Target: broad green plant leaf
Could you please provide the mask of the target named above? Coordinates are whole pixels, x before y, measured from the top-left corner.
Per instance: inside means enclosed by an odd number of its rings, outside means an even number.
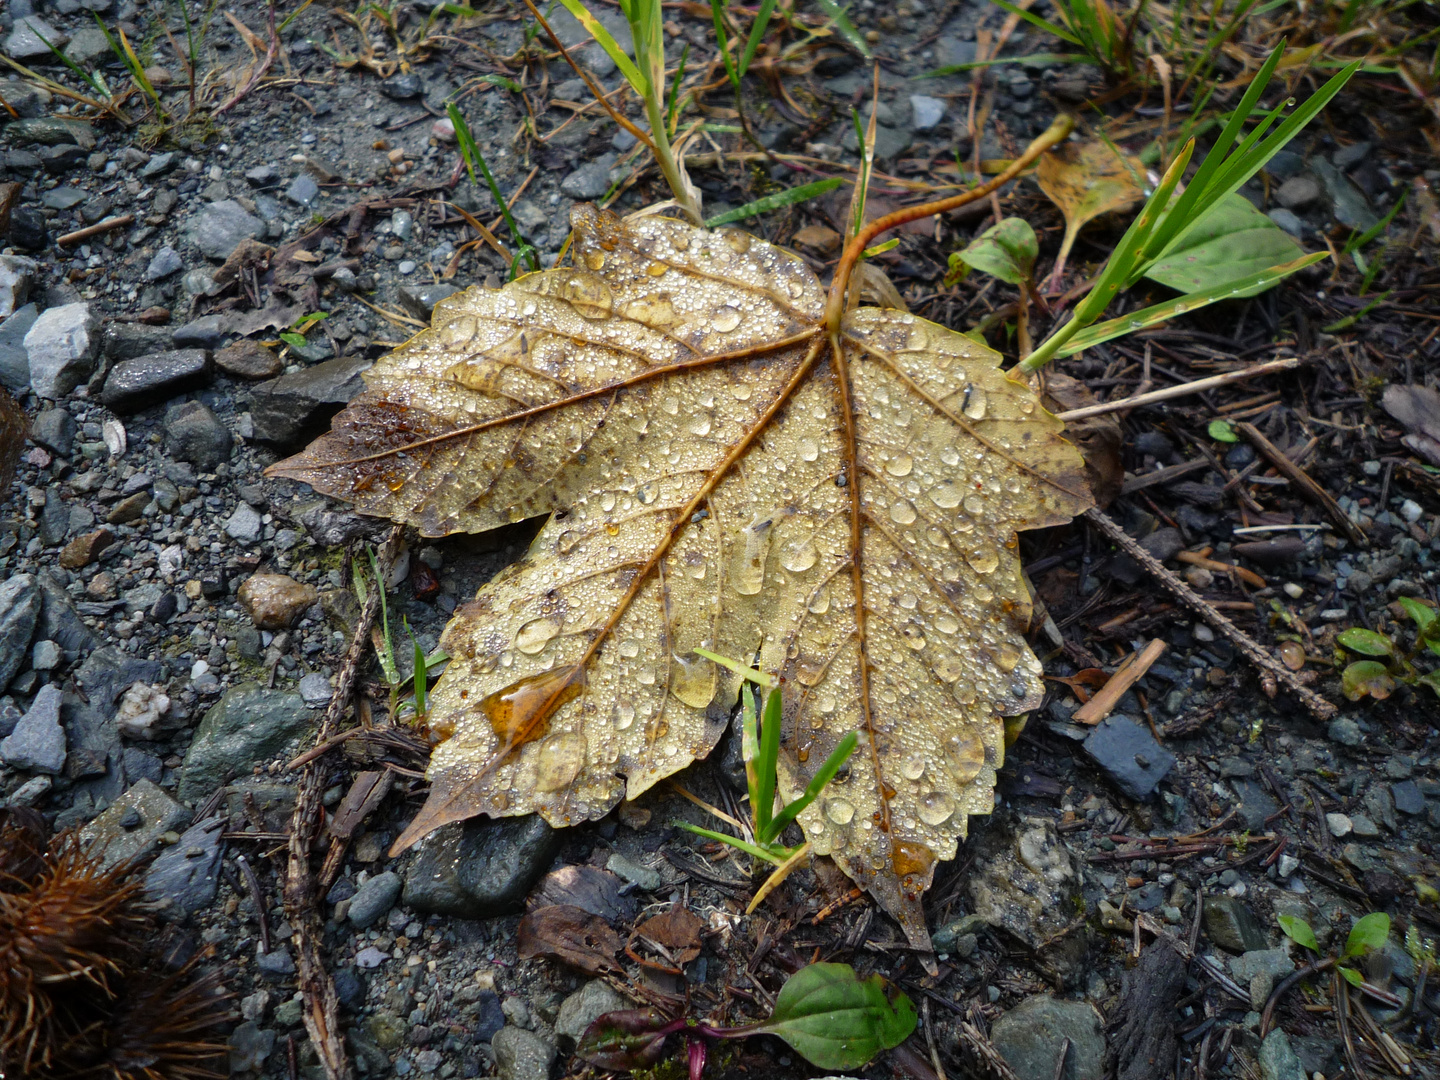
[[[1435,608],[1423,602],[1407,597],[1400,597],[1398,602],[1411,620],[1416,624],[1418,634],[1424,636],[1437,621],[1437,613]]]
[[[1348,649],[1366,656],[1378,657],[1393,655],[1394,645],[1387,636],[1364,628],[1352,627],[1341,632],[1336,639],[1339,644]]]
[[[1145,270],[1145,277],[1184,293],[1211,291],[1271,267],[1292,261],[1305,254],[1300,245],[1242,196],[1232,193],[1211,209],[1197,225],[1186,233],[1180,244]],[[1233,297],[1253,296],[1276,283],[1271,282],[1231,291]]]
[[[1210,422],[1207,428],[1207,432],[1211,438],[1217,441],[1227,443],[1238,443],[1239,437],[1229,422],[1222,419],[1218,419]]]
[[[1312,928],[1305,920],[1295,916],[1281,914],[1277,916],[1277,921],[1286,936],[1301,946],[1317,953],[1320,949]]]
[[[1418,678],[1418,683],[1429,688],[1438,696],[1440,696],[1440,670],[1426,673]]]
[[[1390,916],[1383,912],[1374,912],[1359,919],[1354,923],[1348,936],[1343,955],[1347,958],[1361,956],[1371,951],[1383,948],[1389,937],[1391,926]]]
[[[1036,236],[1030,224],[1021,218],[1010,217],[989,228],[960,251],[950,254],[951,274],[955,271],[957,262],[988,274],[1010,284],[1017,285],[1028,283],[1032,278],[1038,247]]]
[[[1141,184],[1145,176],[1144,168],[1137,158],[1121,156],[1111,145],[1097,141],[1068,142],[1041,156],[1037,164],[1036,179],[1042,190],[1063,213],[1066,223],[1065,233],[1050,281],[1053,287],[1059,284],[1069,253],[1082,227],[1101,215],[1127,210],[1145,199]]]
[[[904,311],[861,307],[846,314],[833,344],[823,327],[824,290],[803,260],[736,229],[710,232],[656,215],[622,220],[585,205],[572,212],[574,265],[524,276],[498,290],[475,287],[437,304],[431,326],[365,373],[366,389],[305,452],[270,469],[432,536],[479,531],[549,514],[525,558],[499,574],[456,612],[441,641],[452,660],[430,693],[431,730],[445,739],[431,755],[429,800],[396,844],[397,853],[447,821],[538,812],[557,827],[596,819],[711,751],[727,726],[743,678],[693,651],[748,658],[787,681],[778,769],[781,798],[794,802],[848,732],[860,733],[849,767],[797,818],[814,851],[833,858],[901,922],[913,944],[929,947],[920,900],[939,860],[952,858],[970,814],[989,813],[1004,752],[1002,716],[1032,709],[1042,699],[1041,667],[1024,638],[1031,605],[1016,553],[1016,530],[1060,523],[1091,505],[1080,456],[1029,388],[1002,373],[998,353]]]
[[[772,1017],[752,1033],[776,1034],[815,1066],[823,1069],[846,1070],[862,1067],[882,1051],[900,1045],[914,1030],[918,1019],[909,997],[888,984],[876,973],[862,980],[848,963],[815,963],[801,969],[788,979],[778,996]]]
[[[1358,987],[1364,983],[1364,977],[1355,969],[1347,966],[1341,965],[1335,968],[1339,975],[1345,979],[1351,986]]]
[[[594,1020],[585,1031],[576,1048],[577,1055],[594,1066],[607,1071],[634,1071],[656,1063],[664,1057],[665,1043],[673,1027],[655,1008],[608,1012]]]
[[[1368,695],[1379,700],[1387,699],[1395,688],[1395,682],[1385,666],[1377,661],[1367,660],[1353,663],[1347,666],[1342,673],[1342,691],[1349,700],[1357,701]]]
[[[650,88],[649,82],[603,24],[578,0],[559,0],[562,4],[594,39],[612,60],[635,92],[644,99]]]

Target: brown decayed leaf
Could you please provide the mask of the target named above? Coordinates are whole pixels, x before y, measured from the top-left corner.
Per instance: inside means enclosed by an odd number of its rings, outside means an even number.
[[[1089,505],[1079,456],[1029,390],[998,370],[998,353],[907,313],[863,307],[847,315],[834,344],[820,323],[824,297],[814,274],[795,257],[736,230],[711,233],[653,215],[624,222],[585,206],[573,214],[575,267],[529,275],[495,292],[475,288],[437,305],[431,326],[366,373],[367,391],[336,418],[331,433],[271,470],[433,535],[481,530],[551,512],[529,552],[457,612],[442,641],[453,660],[432,693],[432,724],[451,736],[432,753],[430,799],[395,847],[400,850],[448,820],[536,811],[557,826],[598,818],[711,750],[726,726],[738,689],[734,676],[692,653],[698,645],[778,671],[788,680],[780,789],[792,800],[846,732],[861,732],[857,754],[800,821],[817,854],[828,854],[899,919],[915,945],[929,944],[919,901],[938,860],[952,858],[969,814],[989,812],[1003,748],[1001,717],[1039,704],[1040,666],[1021,635],[1029,605],[1015,550],[1015,530],[1060,523]]]
[[[701,935],[706,925],[704,921],[678,902],[667,911],[648,919],[636,927],[636,934],[669,950],[675,963],[686,964],[700,955]]]
[[[1061,209],[1066,221],[1064,239],[1047,287],[1058,289],[1066,260],[1080,229],[1090,221],[1106,213],[1119,212],[1137,204],[1145,197],[1137,180],[1145,177],[1144,165],[1136,158],[1120,156],[1111,146],[1097,140],[1086,142],[1067,142],[1041,156],[1037,164],[1036,179],[1043,192]]]
[[[624,943],[604,919],[571,905],[551,905],[531,911],[522,918],[517,932],[517,954],[522,959],[547,956],[569,964],[591,975],[620,970],[613,959]]]
[[[8,489],[14,477],[29,429],[29,416],[4,388],[0,388],[0,492]]]

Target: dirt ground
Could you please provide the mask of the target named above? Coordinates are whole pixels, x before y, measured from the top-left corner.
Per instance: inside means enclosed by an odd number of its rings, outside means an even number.
[[[1010,747],[995,798],[925,900],[938,975],[827,859],[798,871],[752,916],[749,858],[674,827],[717,820],[664,783],[600,821],[557,832],[533,818],[451,825],[397,860],[385,852],[422,802],[424,733],[387,729],[324,756],[323,806],[354,829],[318,904],[322,958],[336,985],[347,1053],[361,1076],[553,1078],[595,1071],[572,1053],[586,1023],[610,1009],[679,1001],[717,1025],[763,1017],[788,973],[821,958],[884,974],[922,1010],[921,1031],[862,1070],[868,1077],[1342,1077],[1440,1075],[1433,939],[1440,928],[1440,692],[1417,683],[1351,702],[1342,691],[1337,635],[1353,626],[1414,641],[1402,601],[1440,601],[1440,440],[1436,93],[1390,71],[1362,75],[1241,193],[1310,251],[1336,251],[1406,201],[1358,264],[1347,251],[1252,299],[1225,302],[1055,363],[1050,391],[1056,412],[1293,356],[1298,367],[1075,425],[1112,520],[1335,710],[1320,716],[1087,521],[1021,535],[1048,695]],[[0,801],[147,857],[167,959],[216,970],[234,999],[218,1067],[236,1076],[325,1076],[302,1021],[295,933],[281,900],[298,772],[284,766],[309,746],[361,614],[345,552],[384,541],[390,527],[262,471],[324,431],[375,360],[424,326],[436,301],[466,286],[500,287],[508,264],[468,222],[512,240],[489,190],[470,184],[444,106],[457,100],[520,230],[548,268],[566,247],[571,206],[592,200],[627,214],[669,195],[648,157],[604,113],[519,4],[498,3],[465,15],[413,5],[353,14],[323,6],[191,8],[197,63],[192,101],[182,15],[159,0],[12,0],[0,16],[0,49],[44,79],[11,70],[0,115],[0,377],[27,415],[16,473],[0,512]],[[1063,108],[1137,153],[1197,101],[1054,57],[1055,39],[985,3],[859,2],[850,14],[880,59],[873,217],[957,180],[957,162],[1011,158]],[[836,262],[856,153],[851,107],[868,111],[875,72],[841,37],[785,32],[746,84],[744,131],[717,55],[708,7],[666,5],[672,64],[688,44],[686,114],[709,123],[688,152],[707,215],[833,173],[847,186],[741,224],[797,251],[826,281]],[[1016,290],[977,274],[945,286],[947,257],[994,221],[989,200],[907,229],[876,261],[912,312],[960,331],[977,326],[1013,359]],[[525,550],[538,521],[478,536],[404,540],[387,608],[429,653],[455,608]],[[1277,916],[1304,919],[1325,956],[1342,949],[1355,918],[1389,914],[1389,944],[1358,962],[1369,988],[1343,1000],[1329,971],[1286,985],[1313,957],[1282,935]],[[608,958],[522,956],[521,915],[558,905],[584,911],[629,947]],[[136,91],[108,113],[44,86],[47,79],[93,100],[98,91],[25,38],[26,18],[111,88],[130,80],[96,24],[132,41],[170,120]],[[714,1047],[710,1075],[820,1075],[782,1042],[766,1037]],[[705,803],[741,814],[737,738],[677,778]],[[999,195],[1004,211],[1034,223],[1048,273],[1064,222],[1030,177]],[[1074,715],[1126,658],[1152,644],[1151,663],[1095,724]],[[1243,54],[1252,73],[1273,33],[1257,21],[1220,60],[1216,101],[1233,101]],[[1065,285],[1090,278],[1124,225],[1104,218],[1075,245]],[[668,951],[634,927],[680,904],[698,925]],[[391,705],[382,670],[367,659],[357,699],[378,725]],[[994,44],[1017,62],[930,77]],[[574,50],[609,92],[621,76],[593,43]],[[383,798],[358,812],[351,783],[383,774]],[[1286,91],[1305,98],[1329,71],[1291,71]],[[588,40],[574,19],[554,14],[568,46]],[[682,1075],[678,1046],[653,1075]],[[257,596],[255,574],[284,576]]]

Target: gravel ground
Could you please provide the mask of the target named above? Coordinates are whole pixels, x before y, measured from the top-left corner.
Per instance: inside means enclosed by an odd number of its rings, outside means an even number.
[[[0,519],[0,796],[129,855],[158,854],[148,873],[178,958],[210,945],[237,1002],[228,1063],[234,1076],[323,1076],[304,1032],[279,884],[295,779],[282,765],[308,743],[357,617],[341,551],[389,530],[262,470],[324,428],[373,360],[424,322],[437,299],[472,282],[498,286],[504,263],[484,246],[456,254],[463,227],[441,196],[488,220],[497,207],[462,181],[442,102],[524,43],[525,21],[505,6],[465,31],[465,44],[386,76],[336,65],[320,46],[358,49],[357,36],[316,7],[292,21],[270,79],[222,116],[156,132],[76,119],[65,100],[11,77],[0,93],[19,116],[0,130],[0,205],[11,182],[8,246],[0,258],[0,377],[31,416],[30,436]],[[709,816],[661,790],[599,823],[557,834],[535,819],[449,826],[397,861],[384,851],[418,805],[419,786],[402,779],[359,831],[324,905],[325,947],[361,1074],[539,1080],[580,1071],[570,1052],[589,1018],[629,1003],[618,990],[688,991],[697,1011],[753,1018],[784,976],[816,952],[883,972],[931,1004],[936,1035],[955,1075],[981,1075],[957,1025],[978,1015],[1019,1077],[1051,1078],[1062,1037],[1071,1038],[1067,1076],[1095,1078],[1125,1016],[1136,917],[1190,939],[1202,896],[1199,948],[1235,991],[1196,967],[1162,1013],[1182,1030],[1228,1030],[1234,1052],[1214,1075],[1243,1075],[1240,1057],[1283,1079],[1343,1069],[1334,1023],[1288,998],[1279,1015],[1298,1065],[1258,1034],[1259,1007],[1302,957],[1280,937],[1275,915],[1301,914],[1325,946],[1343,940],[1353,917],[1381,908],[1428,936],[1434,933],[1440,805],[1435,696],[1407,689],[1320,726],[1280,698],[1271,704],[1225,640],[1153,598],[1117,640],[1165,639],[1169,651],[1094,732],[1071,721],[1077,702],[1061,683],[1014,750],[997,805],[929,894],[941,978],[925,977],[896,927],[846,896],[848,883],[824,866],[799,873],[770,907],[747,919],[748,870],[670,824]],[[1322,461],[1322,481],[1373,538],[1363,551],[1331,532],[1249,561],[1269,582],[1249,597],[1309,624],[1322,654],[1341,626],[1393,621],[1397,597],[1435,599],[1440,557],[1436,488],[1411,485],[1372,444],[1352,438]],[[464,107],[502,191],[525,187],[513,213],[548,265],[563,246],[572,202],[600,198],[630,176],[632,141],[606,120],[551,104],[535,121],[546,143],[514,138],[527,109],[503,88],[485,83]],[[883,76],[878,157],[900,177],[971,150],[963,121],[968,76],[916,81],[919,72],[972,59],[984,5],[900,3],[895,11],[861,0],[856,21],[908,59]],[[1420,166],[1402,149],[1330,135],[1277,158],[1249,192],[1286,231],[1313,243],[1336,225],[1371,225]],[[632,964],[594,979],[550,960],[517,957],[517,923],[529,904],[573,903],[621,930],[680,902],[704,921],[703,950],[678,976]],[[523,551],[535,525],[407,547],[392,575],[393,603],[428,652],[456,604]],[[26,37],[27,16],[81,65],[120,78],[90,12],[139,43],[155,41],[160,3],[12,0],[0,20],[6,54],[75,83]],[[1231,522],[1212,495],[1254,459],[1246,445],[1157,495],[1173,528],[1134,501],[1121,522],[1201,590],[1216,585],[1211,571],[1174,557],[1204,544],[1231,561]],[[865,100],[870,74],[838,49],[805,78],[830,120],[804,126],[771,108],[755,122],[766,147],[826,160],[853,159],[847,105]],[[1082,98],[1100,77],[1089,68],[1024,64],[1003,68],[981,157],[1003,157],[1049,121],[1049,101]],[[1403,1002],[1374,1008],[1420,1056],[1432,1050],[1438,1004],[1414,1001],[1416,963],[1395,943],[1366,972]],[[1138,567],[1085,550],[1058,560],[1068,577],[1036,582],[1053,610],[1081,604],[1106,582],[1146,587]],[[947,220],[936,237],[907,238],[886,267],[912,298],[971,224]],[[709,212],[740,204],[793,169],[774,163],[751,172],[695,170]],[[219,102],[252,60],[242,36],[217,16],[205,41]],[[1132,476],[1187,460],[1183,445],[1156,427],[1127,442],[1123,463]],[[781,1044],[753,1040],[711,1069],[813,1074]],[[765,223],[820,261],[833,218],[819,205]],[[589,100],[566,66],[532,67],[531,102]],[[685,774],[688,788],[718,804],[736,789],[721,762]],[[364,755],[335,757],[325,806],[336,809]],[[677,16],[673,45],[711,51],[708,20]],[[368,749],[412,771],[424,768],[419,742]],[[319,310],[302,346],[259,343]],[[661,197],[651,175],[621,194],[622,211]],[[180,81],[174,53],[156,48],[153,82]],[[61,245],[61,236],[118,217],[123,225]],[[1061,654],[1046,673],[1069,678],[1089,664]],[[366,699],[381,714],[389,696],[372,669]],[[243,3],[233,13],[259,31],[264,13]],[[598,52],[589,60],[608,88],[618,79]],[[1104,373],[1094,359],[1069,365],[1077,377]],[[1019,35],[1011,55],[1050,49]]]

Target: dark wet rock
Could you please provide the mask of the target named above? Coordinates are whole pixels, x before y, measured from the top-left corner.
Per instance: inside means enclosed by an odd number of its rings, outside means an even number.
[[[159,906],[159,915],[167,920],[178,921],[208,906],[214,899],[218,886],[220,862],[223,850],[222,832],[225,819],[211,818],[192,826],[181,835],[178,842],[163,851],[152,864],[146,875],[146,890]]]
[[[279,446],[295,445],[320,432],[331,417],[363,389],[361,374],[373,365],[373,361],[360,357],[340,357],[280,377],[270,382],[259,384],[253,390],[251,413],[256,439]]]
[[[27,658],[31,641],[41,612],[42,594],[34,575],[18,574],[0,584],[0,690],[9,685]]]
[[[1203,899],[1203,917],[1206,933],[1212,943],[1232,953],[1241,953],[1266,949],[1269,945],[1264,931],[1251,910],[1241,899],[1225,895],[1207,896]]]
[[[443,826],[420,842],[415,859],[405,871],[404,904],[418,911],[467,918],[483,918],[518,911],[531,886],[549,863],[559,843],[558,833],[536,814],[517,818],[479,819]]]
[[[169,327],[152,326],[136,322],[109,321],[104,328],[102,350],[105,356],[111,360],[120,361],[167,351],[173,346],[172,331]]]
[[[0,383],[11,391],[16,392],[28,389],[30,382],[28,354],[24,346],[24,338],[39,315],[39,308],[34,303],[24,305],[0,323]]]
[[[597,199],[605,195],[611,184],[609,172],[616,159],[616,154],[608,153],[583,164],[569,174],[561,183],[561,192],[573,199]]]
[[[1242,986],[1248,986],[1253,978],[1258,975],[1269,976],[1272,981],[1277,981],[1295,969],[1294,961],[1289,957],[1286,947],[1270,949],[1261,949],[1248,951],[1230,961],[1231,971],[1236,981]]]
[[[425,285],[403,285],[398,291],[398,296],[401,303],[409,312],[417,318],[428,322],[437,303],[464,290],[444,282]]]
[[[1087,754],[1124,795],[1137,801],[1146,801],[1152,798],[1158,785],[1175,765],[1175,755],[1160,745],[1147,727],[1126,716],[1113,714],[1094,728],[1083,744]]]
[[[204,206],[189,224],[190,237],[201,252],[212,259],[223,260],[229,257],[242,241],[259,237],[264,233],[264,222],[247,211],[236,201],[228,199]]]
[[[365,1004],[366,992],[365,982],[353,966],[346,966],[337,969],[334,973],[333,978],[338,1003],[343,1008],[351,1012],[357,1012]]]
[[[379,88],[384,95],[394,100],[412,100],[423,95],[424,91],[424,86],[419,76],[412,72],[406,72],[381,80]]]
[[[482,991],[476,1000],[478,1011],[474,1033],[475,1039],[480,1042],[489,1042],[506,1025],[506,1018],[500,998],[492,991]]]
[[[1036,817],[1016,820],[992,817],[990,824],[979,836],[971,835],[975,861],[967,885],[975,913],[987,923],[1035,945],[1052,937],[1072,923],[1079,884],[1070,856],[1049,819]]]
[[[218,349],[225,341],[224,317],[219,315],[207,315],[190,321],[171,331],[171,338],[174,345],[179,348]]]
[[[246,1021],[237,1026],[229,1038],[229,1066],[232,1075],[240,1075],[260,1069],[273,1050],[277,1035],[273,1029],[261,1029],[253,1021]]]
[[[1354,719],[1347,717],[1338,717],[1329,724],[1326,735],[1332,740],[1348,747],[1358,747],[1364,743],[1364,734],[1359,725]]]
[[[101,396],[102,402],[114,411],[123,413],[136,411],[168,399],[188,390],[205,385],[210,379],[209,355],[202,349],[181,349],[139,357],[119,363],[109,372]]]
[[[131,655],[113,644],[93,649],[75,674],[75,679],[91,704],[105,712],[107,720],[113,718],[119,698],[135,683],[155,684],[161,681],[162,665],[157,661]]]
[[[36,251],[44,249],[48,243],[48,229],[47,220],[37,207],[26,206],[13,208],[11,213],[9,233],[10,242],[16,247],[23,250]],[[20,152],[13,152],[9,155],[11,166],[15,167],[14,159]]]
[[[115,803],[81,830],[81,840],[101,856],[104,866],[115,866],[147,855],[159,844],[164,833],[182,829],[190,822],[191,812],[173,799],[151,780],[141,779],[127,790]]]
[[[34,577],[41,591],[42,603],[40,615],[35,625],[35,640],[50,640],[59,644],[64,652],[66,663],[74,663],[81,656],[96,648],[99,642],[92,630],[86,626],[64,588],[47,573],[42,572]]]
[[[1279,812],[1280,808],[1264,786],[1253,780],[1235,780],[1230,784],[1240,802],[1237,810],[1247,829],[1257,833],[1265,831],[1267,819]]]
[[[285,945],[273,945],[268,953],[260,953],[256,958],[256,965],[259,970],[269,975],[284,979],[294,975],[296,968],[293,958]]]
[[[244,684],[228,690],[207,713],[198,728],[181,770],[178,797],[186,801],[202,799],[231,776],[250,773],[255,764],[263,764],[289,746],[311,726],[309,712],[299,695],[254,684]]]
[[[1055,1080],[1057,1075],[1065,1080],[1099,1080],[1103,1073],[1106,1044],[1100,1016],[1087,1002],[1056,999],[1048,995],[1037,995],[1027,999],[995,1021],[990,1039],[1020,1080]],[[1057,1073],[1057,1063],[1066,1038],[1070,1043],[1063,1072]]]
[[[1404,814],[1413,816],[1423,814],[1426,808],[1424,796],[1414,779],[1405,781],[1391,785],[1391,793],[1393,798],[1395,809]]]
[[[366,929],[391,910],[402,891],[403,883],[400,875],[391,870],[368,879],[358,890],[351,900],[347,915],[349,922],[359,929]]]
[[[36,415],[31,427],[30,438],[36,443],[49,449],[59,456],[67,459],[71,456],[77,428],[74,419],[67,410],[59,408],[44,409]]]
[[[1310,164],[1331,203],[1333,215],[1336,221],[1350,228],[1361,231],[1369,229],[1379,221],[1378,217],[1363,193],[1335,166],[1322,158],[1316,158]]]
[[[9,143],[18,146],[47,146],[78,145],[87,150],[93,150],[96,144],[95,130],[89,123],[76,119],[56,117],[33,118],[14,121],[5,130]]]
[[[9,736],[0,741],[0,759],[13,768],[52,775],[59,774],[64,766],[66,757],[66,736],[60,721],[62,694],[58,686],[51,684],[41,688],[34,701]]]
[[[231,434],[207,406],[197,401],[188,401],[172,407],[167,411],[164,424],[166,448],[168,452],[183,461],[191,463],[206,472],[213,471],[217,465],[229,459],[234,445]]]

